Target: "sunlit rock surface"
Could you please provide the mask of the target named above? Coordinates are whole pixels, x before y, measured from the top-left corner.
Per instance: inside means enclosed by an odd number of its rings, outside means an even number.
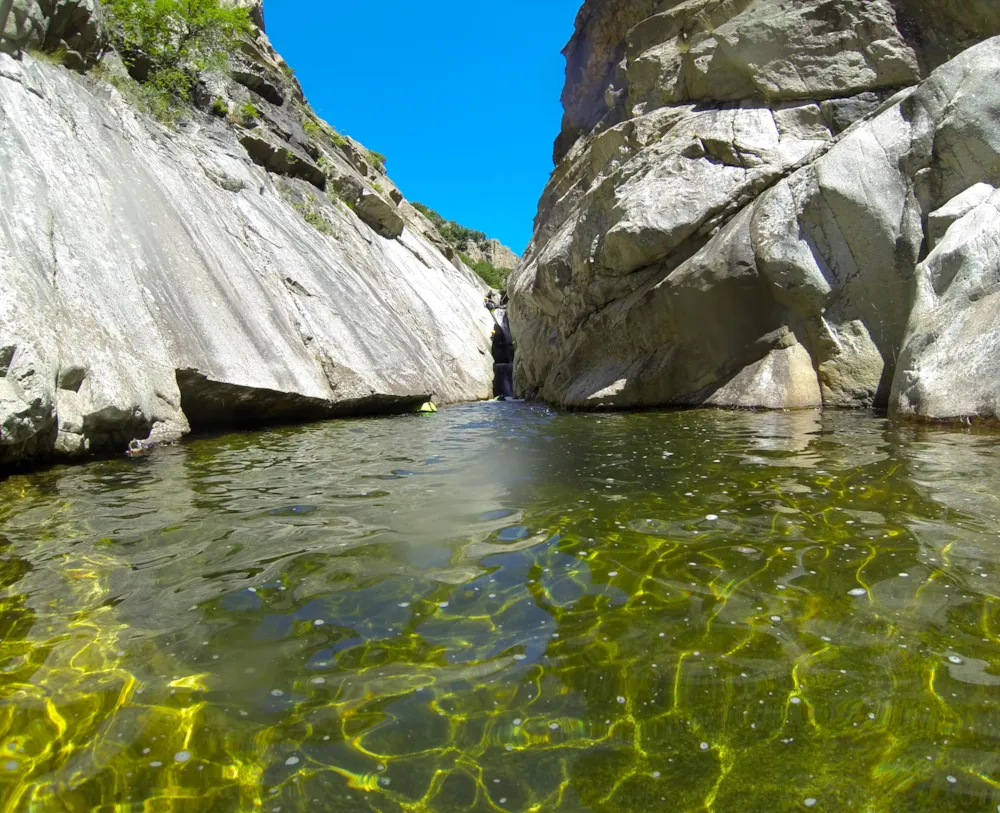
[[[191,428],[219,427],[408,409],[431,397],[443,402],[474,400],[490,395],[489,316],[482,306],[483,283],[421,235],[431,226],[407,203],[369,152],[315,120],[298,85],[260,31],[237,58],[233,78],[207,76],[203,95],[235,109],[248,100],[260,113],[257,122],[239,122],[195,110],[174,129],[145,118],[99,75],[80,75],[20,49],[40,48],[53,23],[40,8],[87,4],[17,2],[3,29],[4,54],[0,52],[0,462],[124,451],[132,440],[142,445],[179,437]],[[84,48],[77,67],[95,59],[106,42],[99,36]],[[97,24],[84,14],[78,30]]]
[[[522,393],[573,407],[613,408],[707,404],[732,407],[889,406],[896,412],[929,418],[996,417],[1000,386],[997,358],[1000,313],[995,302],[1000,228],[993,191],[1000,181],[1000,39],[1000,10],[984,2],[939,9],[885,0],[809,0],[794,4],[747,0],[627,3],[595,0],[584,4],[567,55],[566,114],[555,152],[558,165],[541,200],[534,238],[512,284],[511,322],[518,342],[517,382]]]

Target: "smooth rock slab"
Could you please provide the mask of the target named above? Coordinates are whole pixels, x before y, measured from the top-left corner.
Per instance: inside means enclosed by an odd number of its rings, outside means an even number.
[[[395,239],[384,238],[350,210],[317,193],[313,178],[278,176],[253,163],[229,126],[205,115],[174,131],[143,119],[108,86],[48,64],[0,55],[0,380],[0,462],[92,453],[116,453],[179,436],[196,425],[229,425],[229,421],[307,420],[348,413],[404,411],[432,396],[439,402],[473,401],[491,394],[490,317],[482,307],[483,285],[472,273],[451,264],[432,244],[405,228]],[[284,198],[281,185],[295,185],[300,198],[311,199],[332,228],[321,233]]]

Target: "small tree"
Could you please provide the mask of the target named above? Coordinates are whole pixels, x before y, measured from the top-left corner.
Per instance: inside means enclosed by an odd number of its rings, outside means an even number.
[[[198,71],[225,65],[228,53],[235,45],[239,37],[252,31],[249,13],[245,8],[225,6],[218,0],[105,0],[110,31],[116,47],[134,78],[141,82],[147,82],[181,100],[189,100]]]

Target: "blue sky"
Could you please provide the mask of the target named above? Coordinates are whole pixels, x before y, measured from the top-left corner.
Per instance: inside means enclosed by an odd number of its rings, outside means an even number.
[[[537,201],[551,171],[552,144],[559,130],[564,66],[561,49],[569,39],[581,0],[505,0],[495,3],[458,0],[383,0],[375,4],[326,0],[265,0],[265,23],[273,45],[293,67],[313,108],[332,125],[362,142],[368,148],[386,154],[388,173],[409,200],[418,200],[466,226],[484,231],[521,253],[530,239]]]

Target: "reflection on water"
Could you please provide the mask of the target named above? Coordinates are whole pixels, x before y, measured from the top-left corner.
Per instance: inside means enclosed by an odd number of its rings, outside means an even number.
[[[862,414],[700,412],[626,415],[556,415],[538,406],[493,404],[453,408],[432,417],[350,421],[194,442],[136,462],[104,462],[0,482],[0,811],[16,811],[716,811],[996,811],[1000,802],[1000,501],[1000,453],[995,436],[902,428]]]

